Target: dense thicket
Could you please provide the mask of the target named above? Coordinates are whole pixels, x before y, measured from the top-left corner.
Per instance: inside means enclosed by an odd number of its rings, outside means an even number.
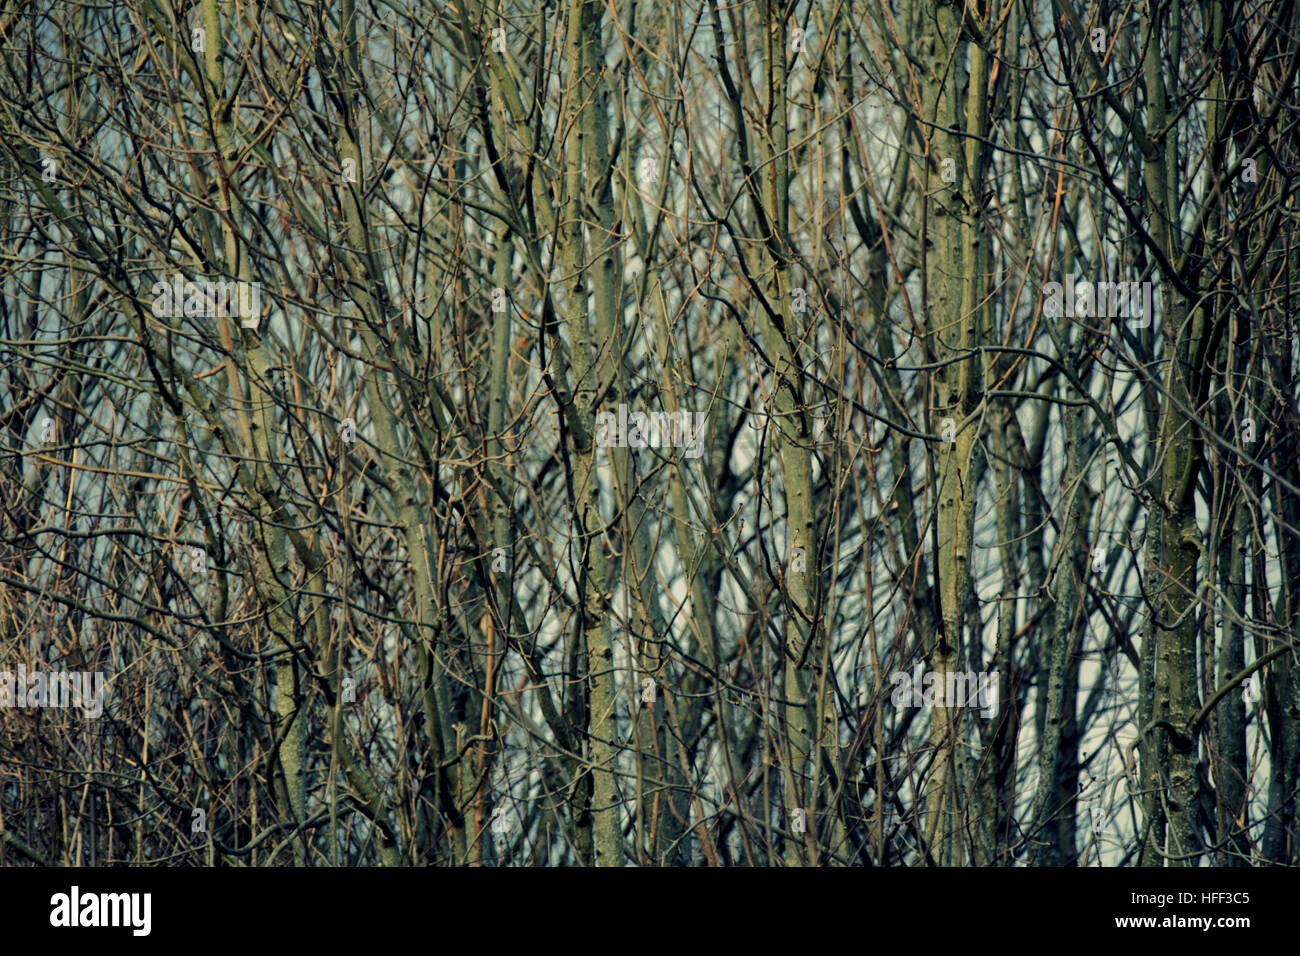
[[[1297,334],[1300,15],[1292,2],[1008,0],[392,2],[0,2],[0,671],[103,673],[104,714],[73,707],[0,707],[0,860],[62,864],[1191,865],[1300,864],[1300,424]]]

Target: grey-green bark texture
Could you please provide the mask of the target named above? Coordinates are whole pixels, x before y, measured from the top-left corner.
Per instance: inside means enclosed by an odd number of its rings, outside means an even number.
[[[0,3],[0,668],[104,674],[107,733],[82,746],[96,716],[36,699],[42,733],[0,721],[0,863],[86,864],[557,866],[1300,865],[1300,423],[1295,323],[1300,14],[1286,2],[1200,4],[925,0],[723,4],[401,0],[317,5],[65,1],[43,9]]]

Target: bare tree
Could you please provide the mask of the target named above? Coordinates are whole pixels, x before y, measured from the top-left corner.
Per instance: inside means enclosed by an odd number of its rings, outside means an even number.
[[[236,2],[147,0],[105,5],[0,5],[0,859],[44,864],[825,865],[1232,865],[1300,863],[1300,424],[1293,290],[1300,21],[1291,4],[907,1],[820,3]],[[102,701],[53,693],[66,675],[103,676]]]

